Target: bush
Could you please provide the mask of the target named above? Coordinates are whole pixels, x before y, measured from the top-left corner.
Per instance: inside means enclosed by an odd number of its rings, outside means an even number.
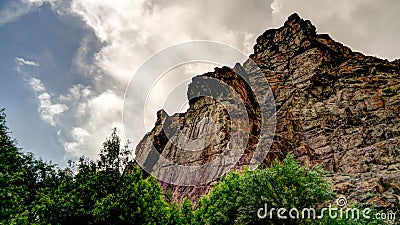
[[[384,98],[385,97],[391,97],[397,94],[397,91],[394,89],[390,88],[386,88],[382,90]]]
[[[294,159],[293,155],[289,155],[282,163],[278,162],[274,162],[269,169],[257,169],[253,171],[246,169],[243,173],[231,172],[226,176],[214,187],[209,196],[203,197],[200,201],[196,216],[198,224],[298,224],[297,220],[282,220],[277,217],[276,212],[271,215],[266,211],[266,218],[262,219],[258,217],[257,212],[266,205],[270,208],[283,208],[288,209],[295,208],[299,209],[311,207],[314,207],[332,198],[333,194],[328,183],[323,176],[323,171],[321,167],[317,166],[311,169],[300,166]]]
[[[230,172],[219,181],[213,188],[209,196],[205,196],[201,198],[199,202],[199,206],[195,213],[196,221],[197,224],[209,224],[211,225],[216,224],[223,225],[234,224],[239,209],[237,201],[241,196],[244,192],[244,190],[241,185],[243,182],[243,178],[239,173],[235,172]]]

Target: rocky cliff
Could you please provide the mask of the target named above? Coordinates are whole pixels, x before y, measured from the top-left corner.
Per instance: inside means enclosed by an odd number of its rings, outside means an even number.
[[[261,166],[267,166],[272,160],[284,158],[286,154],[293,153],[301,164],[309,166],[320,164],[327,170],[337,193],[347,196],[350,202],[359,203],[369,203],[384,207],[399,208],[400,194],[400,96],[400,60],[391,62],[359,53],[335,41],[328,34],[317,34],[315,28],[310,21],[301,19],[297,14],[292,14],[281,28],[268,30],[257,38],[253,53],[243,65],[237,64],[233,68],[223,67],[193,78],[188,90],[189,108],[186,112],[169,116],[162,110],[158,111],[156,125],[143,139],[136,148],[137,158],[145,162],[147,167],[154,167],[149,156],[152,145],[164,157],[181,165],[203,165],[209,163],[228,151],[240,153],[238,158],[229,158],[223,164],[225,168],[240,170],[243,166],[249,164],[257,146],[266,145],[269,150]],[[268,82],[275,101],[274,116],[277,120],[272,143],[260,143],[264,134],[260,131],[262,127],[262,117],[260,105],[248,83],[258,83],[260,92],[268,88],[252,74],[254,65],[250,62],[255,62]],[[184,196],[194,200],[211,189],[209,183],[195,186],[179,186],[160,181],[165,191],[170,190],[174,199],[181,200]],[[227,94],[219,90],[214,99],[206,96],[212,94],[215,80],[219,80],[228,85]],[[218,101],[218,97],[228,95],[233,91],[242,105],[226,100]],[[201,175],[210,178],[217,177],[226,170],[215,165],[212,172]],[[248,117],[238,116],[238,123],[232,120],[239,107],[245,108]],[[207,136],[213,136],[211,142],[192,142]],[[239,128],[234,136],[231,132],[235,126]],[[224,106],[231,104],[231,114]],[[236,150],[232,145],[244,147]],[[185,151],[186,147],[191,147],[193,151]],[[183,176],[177,179],[189,179]],[[190,179],[202,179],[202,176]],[[186,146],[193,143],[197,146]],[[183,134],[186,138],[180,139]],[[167,177],[171,174],[162,174]]]

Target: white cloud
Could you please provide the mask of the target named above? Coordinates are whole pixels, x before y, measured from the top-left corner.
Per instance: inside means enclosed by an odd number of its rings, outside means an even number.
[[[38,111],[41,118],[52,126],[56,126],[56,124],[55,117],[61,114],[67,110],[68,110],[68,106],[64,104],[54,103],[53,103],[51,95],[46,89],[43,83],[39,79],[35,78],[31,78],[29,82],[32,88],[35,92],[37,96],[39,104]]]
[[[66,95],[52,96],[46,89],[42,82],[36,78],[31,78],[29,83],[37,95],[38,103],[38,111],[42,120],[57,129],[57,134],[64,147],[66,153],[65,158],[77,157],[85,155],[95,159],[101,146],[105,139],[111,132],[112,128],[116,127],[121,132],[122,130],[121,117],[123,101],[122,97],[118,96],[111,90],[107,90],[102,93],[95,95],[90,87],[79,84],[71,87]],[[118,134],[122,137],[121,133]]]
[[[39,8],[44,2],[51,4],[52,8],[53,7],[62,0],[16,0],[14,1],[10,1],[6,3],[4,7],[0,10],[0,26],[7,23],[13,22],[18,19],[18,18],[31,12],[34,10]]]
[[[66,142],[64,143],[64,147],[67,153],[77,156],[82,153],[80,150],[84,144],[85,143],[85,139],[90,136],[90,133],[86,130],[84,128],[78,127],[73,127],[71,131],[71,134],[74,141],[72,142]]]
[[[70,89],[69,101],[77,103],[75,108],[74,106],[74,112],[76,112],[74,119],[77,120],[80,127],[70,127],[70,124],[65,125],[64,131],[59,134],[66,134],[70,138],[60,137],[64,143],[64,147],[67,153],[67,157],[73,156],[75,157],[85,155],[94,158],[96,157],[102,144],[107,136],[111,133],[112,128],[116,127],[120,133],[122,131],[121,116],[123,100],[112,91],[108,90],[97,96],[91,96],[91,91],[80,86]],[[64,97],[60,100],[65,101],[68,99]],[[121,133],[118,134],[122,137]]]
[[[31,86],[35,92],[42,92],[46,91],[46,90],[43,84],[39,79],[35,78],[31,78],[30,83]]]
[[[270,13],[268,1],[249,1],[236,0],[230,4],[228,11],[225,4],[209,0],[201,3],[197,1],[172,1],[168,3],[142,0],[138,1],[121,0],[117,3],[108,1],[93,0],[89,1],[73,1],[71,5],[71,12],[79,16],[90,27],[94,30],[97,36],[105,45],[96,55],[95,62],[96,66],[102,70],[105,75],[121,82],[124,86],[143,61],[157,51],[170,45],[185,41],[197,39],[207,39],[227,43],[247,52],[250,52],[256,35],[264,30]]]
[[[12,22],[16,20],[21,16],[26,14],[32,11],[33,9],[38,7],[30,4],[24,4],[23,2],[17,1],[13,1],[4,7],[5,8],[0,9],[0,26],[4,24]]]
[[[31,66],[39,66],[39,64],[37,62],[25,59],[21,57],[17,57],[15,60],[18,65],[22,66],[26,65]]]
[[[15,70],[19,72],[20,73],[22,73],[22,67],[25,66],[30,66],[37,67],[40,65],[37,62],[30,60],[25,59],[21,57],[18,57],[14,60],[16,64]]]
[[[57,126],[56,117],[60,115],[69,109],[67,105],[59,103],[54,103],[51,93],[47,91],[46,87],[40,79],[33,77],[26,73],[22,68],[24,66],[31,66],[38,67],[40,64],[32,60],[28,60],[18,56],[15,60],[16,65],[16,69],[18,73],[22,74],[29,84],[35,93],[37,97],[38,103],[38,112],[41,119],[46,122],[53,127]]]

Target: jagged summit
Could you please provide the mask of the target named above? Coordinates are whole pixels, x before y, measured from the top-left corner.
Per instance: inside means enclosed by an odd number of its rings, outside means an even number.
[[[315,38],[316,34],[316,29],[314,25],[312,25],[311,21],[301,19],[297,13],[293,13],[288,19],[281,28],[277,29],[270,29],[266,31],[261,35],[257,39],[256,44],[254,47],[254,54],[258,54],[263,51],[269,48],[273,48],[275,46],[282,44],[282,42],[286,41],[291,38],[299,37],[301,34],[302,38],[295,41],[292,46],[292,49],[301,47],[302,44],[305,45],[309,44],[310,41]],[[304,43],[299,42],[303,41]]]
[[[272,90],[276,106],[276,129],[273,142],[263,165],[267,166],[273,159],[282,159],[289,153],[293,153],[302,164],[312,166],[319,164],[332,173],[332,180],[338,193],[346,194],[350,202],[369,203],[370,199],[364,195],[367,191],[376,194],[372,203],[380,207],[388,207],[398,210],[396,194],[399,195],[400,179],[400,83],[400,60],[391,62],[355,52],[342,44],[335,41],[327,34],[317,34],[315,25],[293,13],[281,28],[267,30],[257,38],[253,53],[250,57],[262,71]],[[169,116],[160,112],[154,128],[143,139],[136,148],[136,156],[146,159],[150,148],[154,145],[163,156],[182,165],[202,165],[208,163],[223,153],[227,146],[231,146],[230,133],[231,121],[223,106],[212,99],[204,97],[190,98],[204,91],[212,91],[211,83],[207,83],[210,78],[216,78],[229,85],[235,94],[243,101],[249,116],[249,126],[243,128],[242,137],[248,137],[248,142],[239,161],[235,162],[233,168],[239,170],[248,165],[256,147],[264,143],[259,143],[261,122],[259,104],[246,83],[260,83],[257,77],[252,75],[252,65],[247,61],[243,65],[237,64],[233,68],[223,67],[193,78],[188,90],[188,94],[190,106],[187,112]],[[171,190],[174,199],[179,200],[185,197],[195,200],[210,189],[208,184],[195,187],[180,187],[161,182],[164,190]],[[210,135],[209,129],[216,135],[212,142],[201,151],[187,151],[176,145],[178,131],[190,140],[195,140]],[[381,199],[382,193],[375,193],[377,189],[384,190],[385,200]],[[240,77],[235,73],[248,73],[245,77]],[[262,86],[256,87],[262,91],[267,87]]]
[[[316,34],[316,27],[312,24],[310,20],[301,19],[298,14],[294,13],[288,19],[283,26],[277,29],[272,29],[268,30],[258,37],[254,49],[254,53],[249,57],[254,60],[261,59],[264,61],[272,61],[270,70],[283,71],[287,68],[281,67],[275,67],[278,65],[274,62],[278,59],[283,63],[290,63],[290,59],[295,56],[311,50],[324,52],[324,60],[327,61],[329,60],[336,64],[341,62],[351,56],[353,53],[351,49],[335,41],[327,34]]]

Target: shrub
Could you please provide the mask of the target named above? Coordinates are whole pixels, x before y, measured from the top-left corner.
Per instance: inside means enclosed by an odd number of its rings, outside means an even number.
[[[257,169],[253,171],[246,169],[243,173],[231,172],[227,175],[214,187],[209,196],[203,197],[200,201],[196,216],[198,224],[295,224],[299,222],[295,220],[283,220],[278,218],[276,214],[271,215],[267,211],[264,220],[258,217],[257,212],[266,205],[270,208],[283,208],[288,209],[295,208],[299,209],[313,207],[332,198],[333,194],[327,181],[323,176],[323,171],[321,167],[317,166],[311,169],[299,165],[295,160],[293,155],[289,155],[283,162],[274,162],[269,169]]]
[[[389,97],[393,96],[397,94],[397,91],[394,89],[390,88],[386,88],[382,90],[383,96],[385,97]]]

